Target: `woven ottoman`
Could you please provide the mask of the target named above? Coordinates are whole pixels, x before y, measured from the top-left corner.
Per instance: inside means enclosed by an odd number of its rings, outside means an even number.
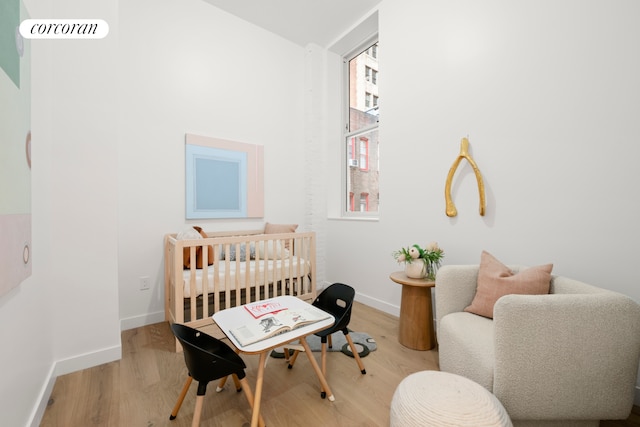
[[[390,427],[435,426],[466,426],[473,427],[492,426],[511,427],[512,423],[505,409],[495,396],[483,387],[469,379],[455,374],[437,371],[422,371],[410,375],[403,379],[396,389],[391,403],[390,416]]]

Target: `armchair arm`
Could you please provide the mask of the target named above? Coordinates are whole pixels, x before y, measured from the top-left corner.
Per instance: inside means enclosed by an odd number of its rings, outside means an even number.
[[[437,270],[435,293],[435,301],[437,325],[439,325],[442,318],[449,313],[458,312],[462,312],[467,306],[471,304],[476,292],[479,265],[446,265]]]
[[[628,297],[612,292],[604,291],[593,294],[508,295],[499,299],[494,308],[495,348],[494,393],[505,406],[513,419],[612,419],[626,418],[631,410],[640,353],[640,306]]]

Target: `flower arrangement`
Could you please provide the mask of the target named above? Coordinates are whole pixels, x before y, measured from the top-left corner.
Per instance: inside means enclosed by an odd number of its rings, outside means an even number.
[[[435,279],[435,275],[438,268],[439,268],[444,257],[444,251],[438,246],[437,242],[431,242],[423,248],[416,244],[393,252],[394,257],[398,263],[405,263],[407,266],[415,263],[421,263],[422,268],[418,270],[419,277],[425,277],[431,280]]]

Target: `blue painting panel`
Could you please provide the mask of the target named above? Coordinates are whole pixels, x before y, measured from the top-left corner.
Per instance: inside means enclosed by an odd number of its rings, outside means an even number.
[[[195,201],[197,210],[234,210],[236,211],[240,209],[240,195],[238,191],[240,187],[240,175],[239,177],[240,166],[239,162],[195,157],[196,164]]]
[[[191,219],[214,218],[242,218],[247,217],[247,154],[244,152],[186,144],[186,218]]]

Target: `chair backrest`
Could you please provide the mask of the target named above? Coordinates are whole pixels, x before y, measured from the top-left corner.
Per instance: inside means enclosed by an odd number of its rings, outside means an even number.
[[[244,370],[246,367],[242,358],[223,342],[196,329],[180,324],[175,323],[171,325],[172,331],[183,347],[185,362],[190,375],[196,380],[200,382],[208,382],[235,373],[241,379],[245,377]]]
[[[314,301],[312,305],[330,313],[335,317],[336,321],[334,325],[331,329],[336,331],[347,327],[349,323],[355,294],[355,289],[348,285],[340,283],[334,283],[322,291]]]

